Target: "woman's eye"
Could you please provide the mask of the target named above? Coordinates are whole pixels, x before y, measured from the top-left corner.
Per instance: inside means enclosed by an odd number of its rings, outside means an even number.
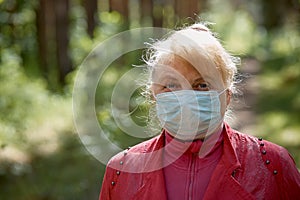
[[[206,83],[199,83],[201,84],[197,84],[195,89],[204,90],[208,90],[209,88],[208,84]]]
[[[200,86],[198,87],[203,88],[207,88],[209,86],[205,83],[202,83],[198,85]]]
[[[176,85],[174,84],[167,84],[166,87],[169,88],[176,88]]]
[[[167,84],[163,87],[166,89],[175,90],[173,89],[178,89],[179,87],[179,85],[174,83],[171,83]]]

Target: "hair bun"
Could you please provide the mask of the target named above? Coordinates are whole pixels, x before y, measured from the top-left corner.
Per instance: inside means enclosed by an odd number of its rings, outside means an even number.
[[[209,30],[205,25],[201,24],[197,23],[199,24],[194,24],[191,26],[189,27],[192,29],[197,31],[201,31],[210,32]]]

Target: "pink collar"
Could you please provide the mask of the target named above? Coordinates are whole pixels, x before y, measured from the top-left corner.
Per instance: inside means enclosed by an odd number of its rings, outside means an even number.
[[[186,142],[177,139],[170,135],[170,133],[166,130],[162,130],[165,134],[165,146],[167,146],[166,150],[169,154],[171,151],[173,155],[174,152],[177,156],[179,154],[177,153],[186,154],[192,154],[199,153],[199,156],[205,157],[212,153],[223,141],[223,134],[222,134],[224,126],[222,125],[223,128],[221,128],[203,141],[203,140],[198,139],[191,142],[190,141]]]

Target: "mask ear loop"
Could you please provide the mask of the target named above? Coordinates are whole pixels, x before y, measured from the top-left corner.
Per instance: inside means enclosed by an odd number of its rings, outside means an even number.
[[[224,92],[228,90],[228,88],[226,88],[220,92],[218,92],[218,94],[219,96],[223,94]]]
[[[219,98],[226,90],[227,92],[227,94],[225,98],[226,98],[227,105],[226,108],[226,112],[227,110],[228,104],[229,104],[228,100],[228,96],[227,95],[231,96],[231,90],[228,88],[226,88],[217,94],[219,94]]]

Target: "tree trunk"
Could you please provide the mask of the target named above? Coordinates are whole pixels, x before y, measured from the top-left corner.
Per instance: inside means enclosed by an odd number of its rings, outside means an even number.
[[[92,39],[94,36],[94,30],[96,26],[97,22],[96,17],[96,15],[98,11],[98,4],[97,0],[84,0],[83,3],[83,5],[85,9],[87,21],[87,32]]]
[[[264,26],[269,30],[277,29],[278,28],[284,24],[289,16],[289,15],[294,14],[294,16],[298,16],[299,17],[300,6],[300,2],[295,1],[291,0],[282,1],[270,0],[261,0],[262,7],[261,14],[263,18],[262,20],[263,26]]]
[[[68,15],[69,7],[68,0],[40,0],[40,4],[37,10],[37,31],[39,51],[40,63],[41,72],[47,80],[49,85],[50,89],[57,90],[61,86],[65,84],[65,78],[68,73],[72,70],[72,66],[70,58],[68,54],[68,45],[69,47],[68,32],[69,19]]]
[[[163,12],[164,2],[160,1],[156,1],[153,6],[153,26],[156,27],[162,27],[163,25]]]
[[[56,48],[58,67],[59,77],[59,81],[61,85],[65,85],[65,78],[68,73],[72,71],[72,66],[71,61],[68,54],[69,40],[68,41],[69,25],[69,0],[55,0],[56,6],[55,12],[56,16]]]
[[[127,22],[129,18],[128,5],[128,0],[109,0],[110,13],[112,11],[116,11],[118,12],[124,17]]]
[[[177,15],[178,15],[180,19],[190,17],[194,19],[198,17],[195,16],[199,14],[200,3],[199,0],[187,0],[189,1],[176,0],[175,3],[175,11]]]
[[[39,3],[40,3],[38,8],[36,12],[37,16],[37,21],[36,19],[37,27],[37,37],[39,50],[40,66],[41,71],[43,75],[48,81],[49,82],[51,82],[51,76],[53,71],[53,67],[57,66],[56,60],[55,45],[55,6],[54,1],[44,0],[40,0]]]
[[[151,0],[141,0],[141,7],[140,11],[141,17],[141,23],[142,25],[146,24],[146,26],[148,22],[151,21],[151,25],[154,25],[152,24],[153,22],[153,1]]]

